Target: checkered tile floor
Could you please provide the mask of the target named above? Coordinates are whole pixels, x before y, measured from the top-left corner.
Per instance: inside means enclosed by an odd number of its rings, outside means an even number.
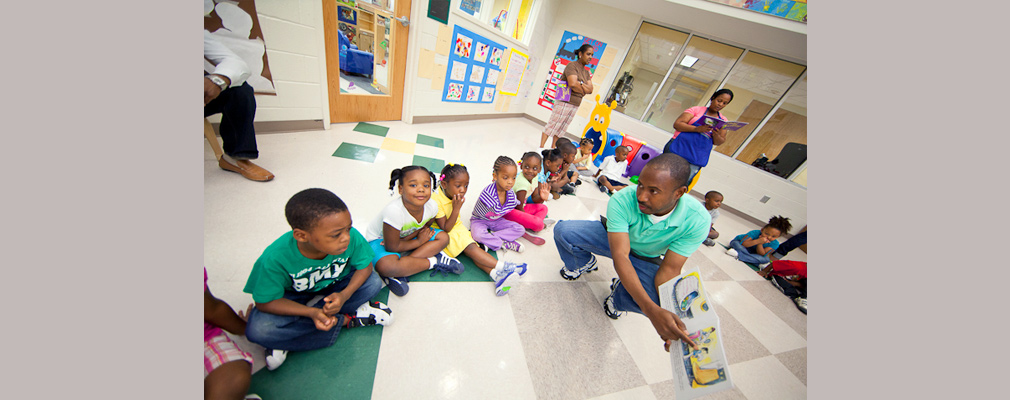
[[[387,299],[397,318],[392,326],[354,335],[342,334],[333,348],[291,358],[276,372],[263,369],[262,348],[239,338],[240,345],[257,355],[253,388],[266,398],[333,398],[554,398],[673,399],[671,360],[647,318],[633,313],[612,321],[603,314],[602,301],[615,274],[611,260],[599,257],[599,270],[571,283],[557,274],[562,265],[549,230],[541,235],[549,242],[542,246],[528,245],[525,253],[506,253],[501,257],[530,263],[530,271],[507,297],[495,297],[490,281],[430,281],[413,283],[407,296]],[[478,191],[490,182],[492,162],[499,154],[514,157],[538,147],[542,127],[522,118],[410,125],[399,122],[368,124],[336,124],[328,131],[259,135],[260,164],[277,176],[271,183],[256,183],[218,168],[209,146],[205,146],[205,260],[213,293],[239,310],[252,301],[241,289],[257,256],[278,236],[288,230],[282,206],[292,194],[309,187],[323,187],[336,193],[348,204],[355,226],[361,231],[391,199],[387,185],[391,169],[421,163],[438,172],[445,162],[463,163],[469,169],[471,182],[462,215],[470,214]],[[730,371],[736,387],[707,398],[791,399],[806,398],[806,318],[789,300],[745,265],[724,254],[721,246],[700,248],[686,263],[699,268],[721,322]],[[608,198],[592,185],[580,185],[575,195],[547,202],[550,217],[558,219],[595,219],[605,211]],[[716,241],[726,245],[732,236],[758,227],[725,211],[715,225],[724,236]],[[806,255],[797,249],[785,258],[805,261]],[[292,391],[294,387],[319,388],[300,392]]]

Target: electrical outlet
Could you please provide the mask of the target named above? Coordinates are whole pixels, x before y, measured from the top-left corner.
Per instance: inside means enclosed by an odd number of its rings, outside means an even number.
[[[763,196],[760,201],[762,203],[767,203],[770,199],[771,198],[767,196]]]

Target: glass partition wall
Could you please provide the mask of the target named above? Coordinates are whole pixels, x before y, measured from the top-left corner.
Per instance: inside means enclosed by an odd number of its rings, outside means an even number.
[[[806,66],[763,54],[758,51],[728,44],[693,34],[643,21],[605,102],[618,101],[617,111],[668,132],[674,132],[673,123],[688,107],[707,106],[712,93],[724,87],[734,91],[734,100],[721,112],[731,121],[749,122],[744,128],[727,133],[727,141],[713,150],[806,186]],[[759,160],[763,155],[772,167],[764,167]]]

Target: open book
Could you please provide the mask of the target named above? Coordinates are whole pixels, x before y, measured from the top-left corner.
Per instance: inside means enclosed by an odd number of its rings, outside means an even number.
[[[735,131],[749,124],[748,122],[734,121],[726,121],[713,116],[704,115],[693,124],[696,126],[702,126],[703,124],[711,126],[715,129],[725,129],[731,131]]]
[[[660,286],[659,293],[662,307],[674,313],[683,321],[692,340],[699,346],[699,350],[695,350],[682,341],[675,341],[670,349],[670,353],[674,376],[675,393],[678,400],[686,400],[733,388],[723,345],[723,337],[718,318],[709,302],[697,268],[693,268]]]

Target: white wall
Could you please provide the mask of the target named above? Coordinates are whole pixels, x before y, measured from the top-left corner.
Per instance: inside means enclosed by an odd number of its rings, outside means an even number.
[[[255,122],[321,120],[328,124],[328,101],[326,95],[326,81],[321,0],[256,0],[255,4],[259,22],[264,38],[268,61],[277,95],[256,95],[257,108]],[[210,118],[214,122],[220,121],[220,114]]]
[[[412,6],[408,55],[408,66],[406,72],[403,120],[412,121],[413,117],[428,116],[454,116],[459,115],[523,113],[529,97],[534,96],[530,90],[531,85],[535,86],[534,74],[527,72],[523,79],[518,95],[512,98],[509,107],[503,110],[495,110],[495,103],[441,102],[443,87],[433,89],[431,85],[432,79],[418,77],[419,68],[418,63],[422,49],[434,51],[440,26],[446,26],[439,22],[427,17],[428,0],[413,0]],[[450,10],[448,19],[450,32],[456,24],[507,47],[516,49],[531,56],[531,62],[535,63],[539,62],[539,55],[547,42],[546,33],[551,30],[560,0],[542,0],[539,6],[541,10],[530,35],[530,45],[523,45],[505,38],[488,26],[464,17]],[[435,64],[448,65],[448,57],[435,53]],[[460,0],[451,0],[451,10],[458,8]],[[496,102],[504,95],[497,93]]]

